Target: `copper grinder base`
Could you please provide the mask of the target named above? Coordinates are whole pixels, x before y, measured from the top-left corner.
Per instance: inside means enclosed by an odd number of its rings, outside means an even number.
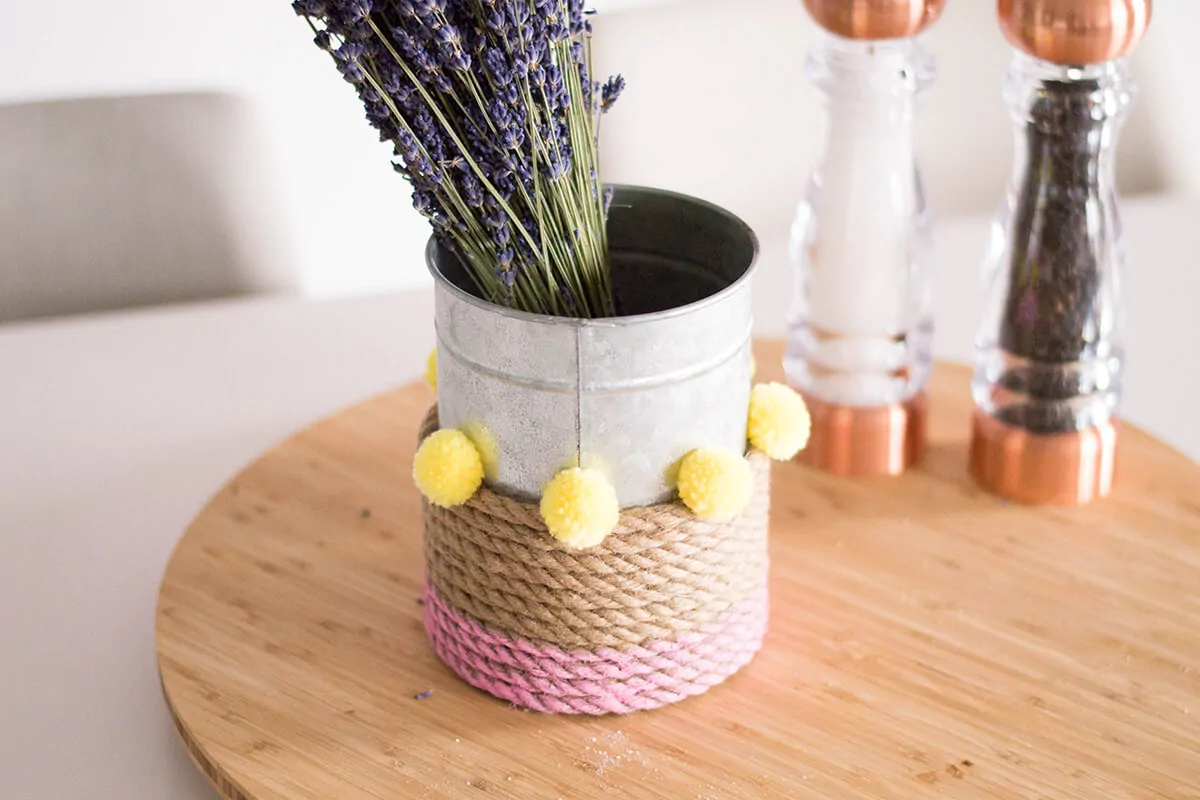
[[[905,402],[879,407],[855,407],[826,403],[805,395],[812,419],[812,432],[808,447],[796,458],[799,462],[836,475],[849,477],[892,476],[901,474],[921,460],[925,451],[928,401],[923,393]]]
[[[1086,430],[1052,434],[1036,434],[1001,422],[981,411],[975,411],[970,454],[970,471],[975,480],[986,490],[998,496],[1021,504],[1071,506],[1082,505],[1107,496],[1112,491],[1118,428],[1112,423]]]

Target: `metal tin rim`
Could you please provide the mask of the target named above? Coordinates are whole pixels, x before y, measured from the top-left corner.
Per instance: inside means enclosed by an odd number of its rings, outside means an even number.
[[[712,211],[738,227],[746,236],[751,248],[750,262],[743,274],[736,280],[720,290],[695,302],[659,311],[635,315],[591,319],[537,314],[494,304],[462,289],[442,274],[438,266],[436,255],[439,244],[435,236],[431,236],[426,246],[426,265],[433,278],[459,299],[472,305],[516,319],[543,324],[559,324],[580,327],[630,325],[688,314],[720,301],[739,290],[753,278],[759,264],[760,242],[752,228],[741,218],[729,211],[708,201],[680,193],[662,189],[623,184],[613,184],[612,188],[624,192],[656,196],[686,202]]]

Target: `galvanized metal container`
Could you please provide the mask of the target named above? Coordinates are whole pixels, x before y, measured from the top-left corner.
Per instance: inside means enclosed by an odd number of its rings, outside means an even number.
[[[488,486],[511,497],[535,500],[545,484],[564,468],[582,466],[600,469],[611,479],[623,508],[668,501],[674,495],[672,471],[684,454],[702,445],[744,449],[751,380],[752,274],[757,258],[757,240],[747,225],[726,211],[697,199],[659,190],[617,186],[609,222],[614,288],[621,316],[593,321],[528,314],[497,306],[478,297],[472,279],[455,256],[431,241],[427,257],[435,282],[435,318],[438,342],[438,408],[441,425],[465,430],[484,446]]]

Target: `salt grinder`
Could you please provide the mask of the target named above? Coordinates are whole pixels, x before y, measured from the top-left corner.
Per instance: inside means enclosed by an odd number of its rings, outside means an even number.
[[[1107,495],[1112,489],[1122,380],[1122,250],[1114,171],[1116,135],[1135,93],[1124,58],[1144,36],[1151,14],[1151,0],[998,0],[1001,30],[1017,51],[1005,83],[1005,96],[1016,124],[1016,155],[1011,184],[997,221],[984,270],[986,306],[976,348],[973,394],[975,405],[970,462],[972,474],[982,487],[1001,497],[1025,504],[1079,505]]]
[[[834,474],[853,476],[900,474],[919,460],[924,451],[926,410],[925,389],[932,367],[933,308],[929,221],[916,161],[914,119],[918,94],[933,81],[933,63],[915,38],[938,19],[945,0],[803,0],[808,12],[823,30],[823,41],[808,59],[807,76],[823,92],[826,117],[824,146],[791,232],[791,258],[795,287],[784,368],[790,382],[805,396],[813,416],[813,435],[801,461]]]

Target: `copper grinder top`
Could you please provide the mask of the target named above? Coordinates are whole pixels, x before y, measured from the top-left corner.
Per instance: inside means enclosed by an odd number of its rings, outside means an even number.
[[[843,38],[863,40],[882,40],[912,37],[925,30],[937,20],[945,6],[945,0],[803,0],[805,7],[816,23],[829,32]]]
[[[1068,66],[1093,64],[1112,60],[1129,54],[1144,36],[1151,17],[1152,0],[998,0],[998,16],[1002,31],[1012,45],[1030,55],[1045,61]]]

